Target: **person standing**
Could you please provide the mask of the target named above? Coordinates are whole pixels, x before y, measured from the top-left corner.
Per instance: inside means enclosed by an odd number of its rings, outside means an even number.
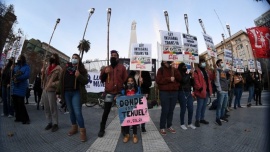
[[[46,125],[45,130],[47,130],[51,129],[52,132],[54,132],[58,130],[58,113],[57,106],[56,89],[59,83],[60,76],[62,69],[60,66],[59,58],[58,54],[54,53],[53,53],[50,58],[49,61],[49,65],[44,71],[43,67],[41,71],[42,72],[44,77],[43,82],[43,87],[42,100],[44,104],[45,111],[45,115],[48,122],[47,127]]]
[[[24,99],[26,95],[27,90],[27,86],[29,85],[27,80],[29,79],[30,75],[30,68],[26,63],[26,59],[24,55],[20,55],[17,60],[17,64],[14,68],[14,63],[13,65],[11,69],[12,69],[12,74],[11,93],[14,104],[15,110],[15,122],[21,122],[24,124],[30,124],[30,121],[28,113],[24,103]]]
[[[193,86],[194,82],[194,80],[192,76],[193,73],[187,73],[187,68],[185,64],[186,63],[180,63],[178,67],[181,77],[180,81],[180,85],[178,93],[178,100],[180,104],[180,120],[181,128],[184,130],[186,130],[188,126],[189,128],[196,129],[196,127],[192,124],[193,110],[193,98],[191,92],[191,87]],[[187,127],[186,126],[184,121],[185,119],[185,113],[187,108],[188,110],[188,123]]]
[[[231,107],[234,95],[234,86],[233,81],[234,73],[231,69],[228,73],[228,78],[230,81],[229,85],[228,98],[228,106],[230,110],[231,108]]]
[[[202,57],[199,61],[199,65],[198,66],[194,72],[194,93],[197,99],[197,105],[196,114],[195,119],[196,117],[195,125],[196,127],[200,127],[200,123],[205,124],[209,124],[209,122],[205,120],[204,115],[205,117],[205,112],[208,100],[209,100],[209,97],[212,93],[212,88],[210,76],[205,68],[206,66],[205,58],[204,60]]]
[[[82,113],[82,103],[85,103],[87,99],[87,92],[85,88],[85,86],[88,82],[88,74],[78,54],[73,54],[72,57],[71,63],[68,63],[66,67],[62,72],[60,81],[57,90],[57,94],[61,94],[62,101],[66,102],[69,112],[72,126],[69,132],[68,131],[68,136],[75,135],[78,131],[78,126],[79,124],[80,132],[80,141],[85,142],[87,138],[86,135],[86,131],[84,123],[84,119]]]
[[[176,132],[172,126],[173,115],[178,96],[179,83],[180,79],[180,74],[178,70],[172,67],[172,62],[170,61],[162,61],[161,66],[162,67],[158,69],[156,80],[157,85],[158,83],[160,97],[161,105],[160,127],[160,133],[161,135],[165,135],[167,134],[165,129],[166,127],[168,131],[172,133],[176,133]]]
[[[262,85],[262,81],[259,73],[257,71],[255,74],[255,99],[254,100],[256,101],[256,105],[258,105],[259,102],[259,105],[262,105],[261,99]]]
[[[35,101],[37,104],[37,110],[39,110],[39,106],[41,99],[42,92],[41,81],[41,73],[38,73],[35,79],[33,87],[34,93],[34,97]]]
[[[1,77],[2,77],[1,81],[2,93],[3,109],[3,113],[2,116],[7,116],[11,118],[14,116],[14,111],[13,106],[11,102],[10,95],[10,90],[11,74],[11,67],[13,63],[13,58],[11,58],[10,60],[9,58],[7,65],[4,67],[3,72]]]
[[[215,79],[215,85],[217,89],[218,98],[217,99],[216,119],[216,125],[217,123],[220,127],[222,125],[221,121],[228,122],[228,120],[225,116],[225,111],[227,107],[228,97],[228,93],[229,87],[228,82],[225,71],[223,70],[224,64],[222,60],[223,59],[218,59],[216,62],[217,67]]]
[[[251,101],[254,97],[254,92],[255,78],[254,73],[249,71],[249,72],[246,78],[246,84],[248,85],[247,88],[248,86],[249,95],[247,105],[247,107],[251,107],[252,103],[251,105]]]
[[[244,83],[245,82],[242,76],[243,75],[240,75],[237,71],[234,76],[234,84],[235,98],[234,105],[234,109],[238,109],[236,107],[237,104],[238,108],[242,108],[240,103],[242,95]]]
[[[116,50],[112,50],[111,52],[110,65],[106,67],[102,70],[100,75],[100,79],[102,83],[105,83],[105,91],[106,95],[104,105],[104,109],[101,122],[100,125],[100,129],[98,135],[98,137],[103,137],[105,133],[105,128],[107,119],[111,109],[112,104],[118,95],[121,94],[121,90],[123,89],[123,85],[126,80],[128,76],[126,69],[122,64],[119,64],[119,55],[117,51]]]

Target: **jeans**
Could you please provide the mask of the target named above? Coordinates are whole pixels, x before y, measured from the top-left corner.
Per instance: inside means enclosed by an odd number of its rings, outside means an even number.
[[[12,116],[14,115],[14,111],[13,106],[11,102],[10,95],[10,87],[2,86],[2,92],[3,108],[3,114],[7,116],[8,115],[12,115]]]
[[[249,86],[248,89],[249,91],[248,104],[251,104],[251,100],[253,99],[254,95],[254,86]]]
[[[160,91],[161,110],[160,125],[160,129],[165,129],[166,124],[167,124],[167,128],[170,128],[172,126],[173,114],[177,100],[178,96],[178,91],[170,91],[172,92],[166,91]]]
[[[80,99],[81,99],[79,90],[75,90],[77,91],[65,91],[65,101],[67,105],[69,111],[70,117],[70,118],[72,125],[78,124],[80,128],[85,128],[84,125],[84,120],[82,114],[82,107]]]
[[[229,97],[228,102],[229,104],[228,105],[230,108],[233,100],[234,94],[234,88],[230,88],[232,89],[228,91],[228,99]]]
[[[243,90],[241,86],[240,88],[234,88],[235,98],[234,104],[234,108],[236,108],[236,104],[238,107],[241,107],[240,102]]]
[[[181,111],[180,112],[180,121],[181,125],[184,125],[185,124],[184,121],[186,109],[188,109],[188,125],[192,123],[193,111],[193,98],[191,94],[191,92],[181,91],[179,91],[178,94],[178,100],[180,104]]]
[[[196,121],[204,120],[204,117],[207,104],[209,96],[209,93],[207,93],[206,98],[201,98],[197,96],[197,102],[196,117],[195,115]]]
[[[227,108],[228,97],[228,93],[226,92],[218,92],[218,97],[219,95],[217,102],[216,117],[216,119],[220,119],[220,118],[224,117],[226,108]]]

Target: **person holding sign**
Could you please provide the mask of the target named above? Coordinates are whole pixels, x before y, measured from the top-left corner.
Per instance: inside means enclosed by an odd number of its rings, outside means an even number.
[[[117,51],[116,50],[112,50],[111,53],[110,63],[112,64],[106,67],[102,70],[100,75],[100,79],[102,83],[105,83],[105,91],[106,95],[104,105],[104,111],[102,117],[102,119],[100,125],[100,129],[98,135],[98,137],[103,137],[105,133],[105,128],[107,119],[111,109],[112,103],[116,98],[117,95],[121,94],[121,90],[123,89],[123,85],[127,78],[128,77],[126,69],[122,64],[119,64],[119,55]]]
[[[180,79],[180,74],[178,70],[172,67],[172,61],[162,61],[161,66],[161,68],[159,68],[157,73],[156,82],[158,85],[160,93],[161,108],[160,125],[160,131],[161,135],[165,135],[167,134],[165,129],[167,126],[168,131],[172,133],[176,133],[172,126],[173,114],[177,100],[178,96],[178,92]]]
[[[72,125],[72,126],[69,132],[68,131],[68,136],[70,136],[77,133],[78,131],[78,126],[79,124],[80,132],[80,140],[83,142],[87,141],[86,140],[86,130],[84,125],[84,121],[82,113],[82,103],[86,102],[87,98],[87,94],[85,86],[88,82],[88,74],[78,54],[73,54],[72,57],[71,63],[67,63],[67,65],[62,71],[58,87],[57,88],[56,94],[59,95],[61,94],[62,101],[66,102],[66,104],[68,108]]]
[[[237,104],[238,108],[242,108],[240,103],[243,91],[243,87],[245,82],[242,76],[243,75],[240,75],[237,71],[234,76],[234,89],[235,93],[234,91],[235,95],[234,108],[234,109],[238,109],[236,107]]]
[[[254,87],[255,83],[256,79],[255,81],[255,77],[254,73],[249,71],[248,76],[247,74],[246,80],[248,87],[249,95],[248,100],[247,107],[251,107],[251,101],[254,96]]]

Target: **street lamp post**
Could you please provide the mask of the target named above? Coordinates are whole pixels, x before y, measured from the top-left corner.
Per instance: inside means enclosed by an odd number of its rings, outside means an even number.
[[[201,19],[198,19],[201,26],[203,30],[204,34],[206,34],[206,31],[203,23]]]
[[[187,32],[188,36],[189,34],[189,29],[188,18],[187,14],[184,14],[184,18]]]
[[[86,25],[83,36],[82,40],[84,40],[85,35],[88,24],[91,17],[95,10],[95,8],[91,8],[89,11],[89,14]]]
[[[111,12],[111,8],[108,8],[107,11],[107,66],[109,66],[109,28],[110,24]]]
[[[170,31],[169,22],[169,17],[168,12],[164,10],[164,14],[167,27],[167,30]]]

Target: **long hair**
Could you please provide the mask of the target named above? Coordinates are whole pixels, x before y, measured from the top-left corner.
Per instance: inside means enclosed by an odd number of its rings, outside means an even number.
[[[84,75],[85,74],[87,74],[87,70],[86,70],[84,65],[81,60],[80,56],[77,54],[75,53],[71,56],[76,56],[78,59],[78,69],[80,73]]]
[[[137,86],[136,81],[134,77],[134,76],[129,75],[124,84],[125,85],[124,89],[127,90],[128,89],[127,84],[129,78],[132,78],[133,79],[135,92],[137,93],[138,89],[138,84]]]
[[[60,61],[59,57],[57,53],[53,53],[52,55],[54,56],[55,60],[55,65],[60,65]]]
[[[25,56],[21,54],[19,58],[20,58],[22,65],[26,64],[26,57]]]

